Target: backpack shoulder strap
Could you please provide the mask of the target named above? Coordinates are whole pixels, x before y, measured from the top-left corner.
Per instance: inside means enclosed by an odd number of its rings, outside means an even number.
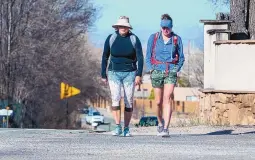
[[[152,57],[155,57],[155,50],[156,44],[159,34],[159,32],[158,32],[154,34],[154,37],[152,47]]]
[[[174,35],[173,40],[174,46],[176,47],[175,51],[175,55],[176,53],[174,60],[173,58],[173,63],[176,64],[177,63],[179,59],[179,55],[177,47],[178,47],[178,36],[176,35]]]
[[[134,48],[136,48],[136,37],[133,33],[130,37],[131,42]]]
[[[178,36],[176,35],[174,35],[173,40],[175,46],[179,45],[178,44]]]
[[[110,48],[111,48],[113,43],[115,40],[117,36],[118,35],[114,32],[111,36],[109,42]]]
[[[112,45],[114,42],[117,36],[118,35],[114,32],[111,36],[109,42],[110,47],[111,49]],[[132,34],[130,37],[131,42],[134,48],[135,48],[136,44],[136,36]]]

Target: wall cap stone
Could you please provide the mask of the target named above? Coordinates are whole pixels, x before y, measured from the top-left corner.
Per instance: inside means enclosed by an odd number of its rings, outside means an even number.
[[[255,91],[242,91],[228,90],[221,90],[207,89],[199,89],[200,92],[205,93],[219,93],[234,94],[255,94]]]
[[[214,41],[214,44],[218,45],[223,44],[255,44],[255,40],[221,40],[219,41]]]
[[[234,22],[230,20],[200,20],[200,24],[201,23],[212,25],[214,25],[217,24],[215,25],[222,24],[229,24]]]
[[[231,31],[226,29],[209,29],[211,30],[207,30],[207,33],[211,35],[212,35],[216,33],[231,33]]]

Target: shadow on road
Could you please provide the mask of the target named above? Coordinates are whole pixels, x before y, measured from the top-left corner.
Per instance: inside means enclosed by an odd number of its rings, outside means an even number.
[[[207,135],[226,135],[233,134],[231,133],[235,130],[221,130],[223,131],[218,131],[205,134]]]
[[[231,133],[235,130],[222,130],[220,131],[212,132],[205,134],[194,134],[194,136],[198,136],[209,135],[235,135],[250,134],[255,134],[255,131],[246,132],[240,133]]]
[[[221,130],[223,131],[218,131],[205,134],[208,135],[232,135],[247,134],[255,134],[255,131],[246,132],[242,133],[231,133],[235,130]]]

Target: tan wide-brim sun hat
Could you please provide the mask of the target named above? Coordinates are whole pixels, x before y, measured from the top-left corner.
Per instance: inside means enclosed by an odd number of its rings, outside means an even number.
[[[118,19],[117,23],[116,23],[113,25],[112,26],[113,28],[117,28],[119,26],[123,26],[127,27],[131,29],[133,29],[129,21],[129,17],[123,16],[122,16]]]

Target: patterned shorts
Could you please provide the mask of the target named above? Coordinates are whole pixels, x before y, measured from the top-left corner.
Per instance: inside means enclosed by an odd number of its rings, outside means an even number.
[[[133,108],[133,98],[135,86],[135,83],[136,71],[130,72],[122,72],[108,71],[108,76],[109,86],[111,91],[112,105],[114,107],[116,107],[120,105],[121,95],[121,88],[123,85],[124,91],[124,96],[125,108]]]
[[[151,74],[152,86],[155,88],[161,88],[165,85],[163,84],[176,84],[177,80],[177,74],[176,70],[169,71],[168,75],[165,75],[165,71],[155,70],[154,71],[153,70]]]

